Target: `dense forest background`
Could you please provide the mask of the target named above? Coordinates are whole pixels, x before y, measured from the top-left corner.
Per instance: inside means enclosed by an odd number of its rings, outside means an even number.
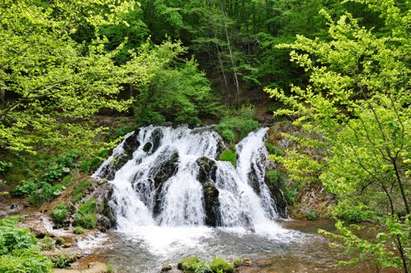
[[[74,170],[86,175],[92,172],[124,134],[140,126],[149,124],[170,125],[187,124],[191,126],[214,124],[230,147],[249,132],[263,125],[275,130],[268,139],[270,157],[280,168],[269,173],[271,181],[284,190],[289,206],[299,206],[308,188],[325,190],[329,199],[324,216],[336,218],[338,233],[324,233],[349,252],[358,254],[351,262],[373,261],[377,269],[394,268],[410,273],[411,241],[411,112],[410,108],[411,2],[407,0],[191,0],[122,0],[52,0],[2,0],[0,8],[0,187],[16,196],[25,196],[33,206],[50,201],[63,191]],[[371,238],[361,238],[356,231],[371,228],[377,234]],[[308,210],[305,217],[315,218],[322,213]],[[288,140],[286,147],[279,147],[276,142],[279,138]],[[225,155],[231,161],[234,153],[229,148]],[[13,252],[0,246],[0,254]]]

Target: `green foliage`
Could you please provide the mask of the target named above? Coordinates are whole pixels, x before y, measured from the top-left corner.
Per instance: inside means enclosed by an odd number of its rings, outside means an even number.
[[[232,150],[228,149],[224,149],[219,156],[219,160],[223,161],[227,161],[231,163],[234,166],[236,166],[237,159],[236,156],[236,152]]]
[[[212,271],[212,272],[219,273],[233,273],[234,271],[234,265],[231,263],[219,257],[215,257],[210,263],[210,267]]]
[[[197,63],[192,59],[177,67],[167,67],[158,71],[148,89],[147,98],[139,101],[136,106],[137,120],[142,124],[161,124],[168,121],[174,122],[178,124],[184,123],[192,125],[200,125],[200,117],[214,117],[218,115],[209,82],[203,73],[199,71]]]
[[[270,170],[269,169],[266,173],[267,180],[268,184],[273,185],[278,187],[282,186],[284,178],[282,173],[278,170],[274,169]]]
[[[215,257],[210,263],[208,263],[195,256],[193,256],[184,258],[179,262],[178,267],[181,270],[186,273],[234,273],[234,263],[227,262],[227,261],[219,257]],[[237,263],[241,263],[241,260],[237,261]]]
[[[92,183],[88,180],[81,180],[74,188],[73,193],[72,191],[71,199],[73,203],[76,203],[80,201],[86,195],[86,191],[92,186]]]
[[[307,220],[312,221],[314,221],[318,219],[319,217],[317,212],[313,209],[310,209],[304,213],[304,217],[305,216]]]
[[[37,247],[37,242],[34,236],[26,229],[16,227],[18,219],[16,218],[6,218],[0,220],[0,273],[18,273],[22,272],[33,273],[47,273],[51,271],[52,263],[47,257],[41,255]]]
[[[202,260],[195,256],[191,256],[193,257],[187,257],[181,260],[179,264],[179,268],[184,271],[182,272],[189,273],[209,273],[211,272],[209,267],[206,262],[202,261]]]
[[[226,141],[231,144],[233,144],[237,142],[244,137],[250,132],[257,129],[259,125],[258,121],[255,118],[255,109],[251,106],[243,106],[237,111],[233,110],[225,115],[221,120],[217,126],[217,130],[224,139]]]
[[[66,255],[56,255],[58,256],[53,256],[51,259],[53,264],[55,268],[65,268],[70,267],[70,265],[74,262],[76,258],[75,257],[71,257]]]
[[[74,215],[74,225],[76,226],[80,226],[87,229],[92,229],[96,227],[96,220],[97,222],[96,213],[96,201],[93,199],[89,199],[79,206],[79,207]]]
[[[43,239],[39,240],[39,245],[42,251],[43,250],[52,250],[54,248],[55,242],[51,237],[47,236],[46,235]]]
[[[278,46],[291,50],[291,60],[300,66],[310,77],[308,86],[291,86],[290,94],[278,89],[267,89],[268,93],[283,103],[284,107],[275,113],[294,117],[294,125],[301,130],[288,135],[289,139],[297,144],[287,151],[282,160],[290,178],[301,183],[319,181],[335,196],[338,203],[334,211],[334,215],[345,220],[337,222],[338,234],[327,234],[351,254],[357,253],[350,262],[373,261],[378,268],[395,267],[406,272],[409,266],[410,246],[409,218],[411,213],[409,196],[411,192],[410,182],[411,116],[409,106],[411,101],[409,76],[411,72],[408,53],[411,41],[408,36],[409,2],[405,9],[392,0],[371,1],[356,0],[352,2],[366,6],[380,17],[384,26],[377,33],[375,28],[366,28],[348,12],[335,21],[330,13],[321,11],[329,23],[328,40],[312,39],[299,35],[293,44]],[[346,222],[363,222],[371,222],[378,231],[377,236],[364,238],[357,236],[358,225],[350,225]]]
[[[54,223],[58,225],[62,225],[65,221],[69,215],[69,210],[68,208],[65,204],[61,203],[53,209],[51,213],[51,217]]]
[[[85,232],[84,228],[83,228],[80,226],[75,226],[73,229],[73,233],[76,234],[83,234]]]

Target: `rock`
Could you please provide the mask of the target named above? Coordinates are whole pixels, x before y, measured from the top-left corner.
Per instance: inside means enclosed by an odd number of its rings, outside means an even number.
[[[153,212],[155,216],[160,214],[161,210],[162,198],[162,191],[164,182],[165,182],[177,172],[178,166],[178,161],[179,157],[177,151],[171,154],[169,159],[164,161],[159,167],[153,175],[153,180],[154,186],[156,190],[154,198],[154,205]]]
[[[244,258],[243,260],[242,258],[242,262],[241,265],[244,266],[251,266],[252,264],[252,262],[250,258]]]
[[[113,191],[113,187],[111,183],[106,183],[96,188],[91,195],[96,201],[97,226],[97,228],[103,232],[115,226],[116,224],[116,219],[113,210],[109,204]]]
[[[199,171],[197,179],[201,183],[203,187],[204,201],[204,206],[206,214],[205,224],[211,226],[217,226],[221,225],[221,216],[219,210],[220,205],[218,197],[219,197],[219,190],[215,187],[216,173],[217,168],[215,161],[205,157],[197,159],[197,163],[199,167]]]
[[[106,179],[111,180],[114,178],[116,171],[120,169],[126,162],[132,158],[132,155],[135,150],[140,146],[140,144],[137,138],[140,130],[136,130],[129,136],[124,140],[123,145],[124,153],[121,154],[114,157],[112,161],[106,166],[101,170],[100,177]]]
[[[171,271],[173,267],[171,266],[173,265],[170,264],[162,266],[161,271],[162,272],[166,272]]]
[[[162,128],[156,128],[152,133],[150,137],[150,141],[152,144],[151,154],[152,153],[153,153],[157,150],[160,145],[161,140],[163,137],[163,133],[161,129]]]
[[[274,208],[278,215],[283,218],[287,218],[288,217],[287,206],[287,202],[285,198],[281,189],[276,185],[269,183],[267,183],[267,178],[265,178],[266,184],[267,184],[274,202]]]

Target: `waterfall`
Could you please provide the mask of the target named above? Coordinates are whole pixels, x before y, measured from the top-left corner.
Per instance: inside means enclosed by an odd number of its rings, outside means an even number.
[[[228,162],[216,160],[224,146],[222,138],[210,128],[205,127],[194,129],[183,127],[176,128],[155,126],[147,126],[127,135],[111,155],[99,168],[93,176],[97,179],[106,179],[114,186],[110,205],[116,217],[118,231],[132,230],[137,226],[201,226],[244,227],[253,231],[257,225],[268,223],[278,217],[275,203],[265,182],[265,168],[267,153],[264,142],[267,129],[263,128],[251,133],[236,145],[237,159],[236,167]]]

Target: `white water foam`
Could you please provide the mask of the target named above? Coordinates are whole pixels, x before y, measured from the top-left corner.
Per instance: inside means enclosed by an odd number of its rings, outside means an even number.
[[[231,163],[216,160],[222,141],[217,133],[207,128],[191,129],[184,127],[177,128],[148,126],[140,129],[137,135],[129,134],[125,137],[136,137],[139,145],[128,162],[121,167],[110,182],[114,188],[111,204],[117,218],[117,230],[139,240],[143,241],[152,252],[160,254],[184,247],[188,248],[196,246],[204,238],[212,236],[212,229],[205,226],[206,213],[204,206],[204,188],[198,179],[199,171],[198,159],[205,157],[215,162],[216,168],[214,186],[218,191],[220,228],[240,234],[255,233],[270,237],[289,232],[280,227],[275,221],[278,217],[268,188],[264,181],[267,151],[264,145],[265,128],[252,132],[236,146],[238,158],[236,169]],[[103,163],[93,176],[98,179],[103,175],[102,170],[115,160],[118,155],[124,152],[124,140],[114,151],[113,155]],[[155,177],[163,169],[170,164],[175,167],[174,173],[160,184],[156,184]]]

